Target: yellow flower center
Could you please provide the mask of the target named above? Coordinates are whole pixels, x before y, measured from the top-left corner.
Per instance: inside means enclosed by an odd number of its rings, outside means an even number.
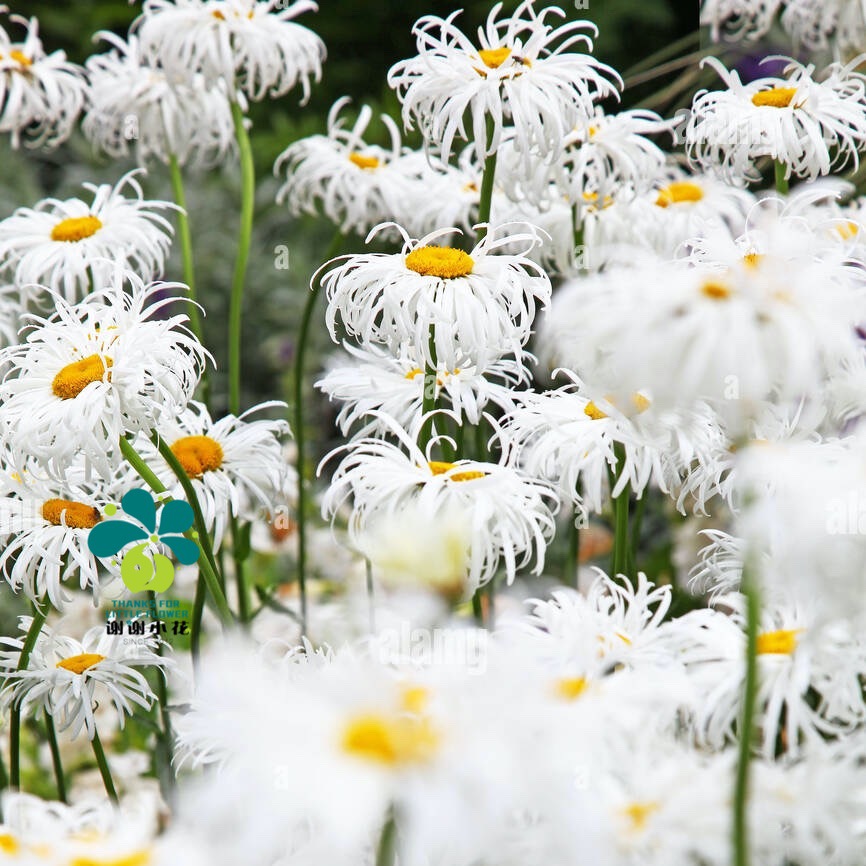
[[[404,375],[407,380],[413,380],[419,375],[423,375],[423,370],[419,368],[413,368]]]
[[[172,452],[181,464],[189,477],[194,478],[201,477],[205,472],[214,471],[220,468],[224,459],[223,450],[219,442],[207,436],[198,435],[185,437],[176,441],[171,447]]]
[[[704,195],[703,189],[696,183],[689,181],[675,181],[659,190],[655,205],[665,208],[673,204],[684,203],[694,203],[703,199]]]
[[[742,260],[744,265],[750,268],[757,268],[765,256],[763,254],[755,253],[748,253],[743,256]]]
[[[76,398],[89,384],[100,381],[111,381],[111,375],[112,359],[97,354],[93,354],[64,367],[57,373],[52,382],[52,391],[59,398],[64,400]]]
[[[465,276],[471,273],[474,265],[473,259],[464,251],[448,247],[425,246],[417,248],[408,254],[405,259],[405,264],[407,268],[423,276],[433,276],[445,279],[451,279]]]
[[[629,805],[622,810],[625,817],[629,819],[633,830],[639,831],[644,829],[649,817],[660,808],[658,802],[636,802]]]
[[[104,660],[105,656],[94,653],[83,653],[62,660],[56,664],[56,668],[62,668],[75,674],[80,675],[86,670],[94,666]]]
[[[499,47],[499,48],[479,50],[478,55],[482,62],[489,68],[495,69],[499,67],[508,59],[511,54],[511,49],[506,47]]]
[[[33,65],[33,60],[18,49],[12,49],[9,53],[9,58],[17,63],[22,67],[26,69]],[[0,59],[2,59],[2,55],[0,55]]]
[[[81,217],[66,218],[53,227],[51,234],[51,240],[59,242],[77,242],[92,236],[101,229],[103,224],[98,217],[91,215]]]
[[[370,156],[365,156],[356,152],[351,152],[348,158],[351,162],[360,169],[371,170],[378,168],[380,164],[380,160],[376,157]]]
[[[419,714],[426,709],[429,699],[429,692],[424,686],[416,686],[408,685],[403,687],[401,697],[401,708],[408,713]]]
[[[402,766],[425,763],[434,756],[439,743],[439,737],[428,719],[416,716],[388,716],[372,713],[356,716],[345,725],[342,737],[342,748],[351,755],[371,762],[392,766]]]
[[[41,511],[43,518],[52,525],[62,526],[64,517],[66,527],[80,529],[91,529],[102,520],[99,510],[92,506],[82,503],[59,498],[53,498],[45,501],[42,506]]]
[[[441,461],[430,461],[428,465],[433,475],[437,476],[445,474],[455,468],[459,464]],[[458,472],[449,476],[451,481],[461,482],[474,480],[485,477],[484,471],[471,470],[464,472]]]
[[[599,409],[597,405],[593,401],[589,401],[584,408],[584,413],[593,420],[601,420],[609,417],[606,413]]]
[[[557,696],[567,701],[571,701],[575,700],[583,694],[587,687],[587,681],[585,677],[567,677],[558,679],[555,684],[555,689]]]
[[[859,232],[859,224],[853,221],[847,221],[847,222],[837,225],[836,229],[840,237],[844,240],[848,240],[856,236]]]
[[[794,630],[780,630],[762,633],[757,636],[757,654],[768,654],[791,655],[796,650],[799,635],[804,629],[796,629]]]
[[[15,836],[8,833],[2,833],[0,836],[0,852],[13,856],[17,855],[20,850],[20,844]]]
[[[757,92],[750,98],[754,106],[761,107],[785,108],[789,107],[797,91],[796,87],[775,87],[770,89]]]
[[[220,21],[226,21],[224,14],[219,10],[215,10],[210,14],[216,19]]]
[[[107,858],[79,857],[72,860],[69,866],[148,866],[152,861],[150,850],[141,850],[125,856],[117,858]]]
[[[713,300],[724,300],[730,297],[732,293],[731,289],[723,283],[716,281],[706,281],[701,288],[701,293],[705,296]]]

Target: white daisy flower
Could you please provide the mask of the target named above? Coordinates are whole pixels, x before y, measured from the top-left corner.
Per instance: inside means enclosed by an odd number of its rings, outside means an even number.
[[[548,276],[525,254],[539,243],[533,231],[497,236],[489,232],[468,254],[460,249],[433,245],[434,240],[457,229],[444,229],[414,241],[397,225],[403,239],[402,252],[395,254],[368,253],[344,257],[320,278],[328,300],[326,321],[335,342],[337,318],[347,333],[365,342],[385,344],[394,351],[407,342],[417,347],[426,364],[433,368],[444,363],[448,369],[475,367],[483,369],[506,354],[522,355],[522,347],[529,338],[537,306],[546,307],[551,291]],[[505,255],[499,252],[504,245],[523,243],[524,254]]]
[[[710,26],[713,41],[718,41],[723,30],[726,37],[733,40],[756,39],[764,35],[769,29],[776,13],[782,4],[782,0],[702,0],[700,19],[701,26]]]
[[[789,596],[785,601],[772,597],[764,604],[757,642],[759,668],[757,704],[761,754],[768,760],[775,756],[780,736],[784,752],[795,757],[804,745],[849,732],[866,720],[866,703],[859,683],[866,666],[866,645],[849,624],[837,622],[818,625],[808,606],[791,601]],[[727,740],[733,740],[743,687],[745,646],[744,603],[742,596],[730,595],[717,598],[715,605],[732,610],[730,614],[703,611],[688,615],[697,618],[703,628],[691,635],[691,644],[683,648],[683,661],[691,667],[690,678],[700,694],[692,719],[697,736],[714,748],[721,748]]]
[[[681,169],[670,167],[654,180],[652,191],[633,200],[614,201],[601,207],[587,208],[583,218],[585,240],[590,254],[588,264],[591,270],[596,270],[608,263],[620,264],[642,250],[650,250],[665,258],[672,258],[687,239],[701,236],[713,226],[740,235],[747,213],[757,200],[749,191],[733,187],[711,174],[690,174]]]
[[[128,275],[132,293],[126,293],[120,286],[93,295],[75,307],[56,296],[56,312],[48,319],[33,317],[35,325],[22,345],[0,350],[0,363],[8,363],[9,371],[0,384],[0,441],[18,468],[29,457],[35,458],[53,476],[63,480],[68,466],[81,455],[106,478],[119,458],[118,437],[129,433],[151,431],[167,418],[172,418],[187,404],[196,387],[207,356],[200,344],[183,327],[186,315],[165,316],[164,307],[177,301],[175,296],[157,300],[159,294],[183,290],[182,284],[156,283],[148,286]]]
[[[136,176],[140,169],[123,176],[116,185],[83,184],[93,195],[92,203],[77,199],[60,200],[51,198],[39,202],[35,208],[20,208],[11,216],[0,222],[0,267],[9,268],[19,286],[46,286],[72,302],[91,291],[98,289],[120,268],[131,271],[146,282],[161,276],[170,247],[173,227],[158,211],[176,208],[170,202],[145,200]]]
[[[755,415],[768,397],[783,401],[820,394],[827,371],[837,369],[844,359],[858,357],[861,351],[854,327],[864,319],[862,287],[854,288],[845,280],[837,284],[822,261],[812,261],[793,270],[786,258],[750,258],[747,254],[734,266],[722,271],[707,266],[688,268],[679,263],[648,264],[635,268],[614,268],[570,291],[569,299],[581,312],[565,333],[572,342],[569,365],[586,382],[625,401],[633,392],[645,389],[657,407],[689,409],[698,400],[713,401],[714,409],[746,418]]]
[[[81,591],[90,590],[98,604],[101,587],[98,562],[89,549],[87,542],[89,531],[101,521],[104,506],[120,498],[116,481],[85,480],[84,465],[69,467],[66,482],[46,478],[36,464],[26,464],[26,468],[0,476],[0,536],[5,540],[0,556],[0,571],[15,592],[21,592],[35,604],[46,597],[54,608],[62,611],[73,598],[62,584],[77,576]]]
[[[728,90],[702,91],[695,96],[685,134],[686,145],[691,158],[707,169],[717,169],[734,182],[759,179],[754,162],[761,157],[770,157],[785,166],[786,177],[793,175],[814,179],[842,167],[849,161],[859,165],[859,152],[866,144],[866,77],[854,70],[856,62],[847,65],[833,64],[826,69],[819,80],[814,76],[814,66],[804,66],[791,59],[785,69],[783,78],[765,77],[743,85],[736,71],[729,71],[713,56],[703,60],[717,71]]]
[[[812,51],[820,51],[832,46],[837,56],[853,56],[861,53],[866,43],[866,11],[858,0],[785,0],[785,9],[781,16],[781,24],[797,45],[801,45]]]
[[[241,92],[254,101],[282,96],[300,83],[304,102],[310,97],[310,80],[319,81],[325,53],[324,44],[314,32],[292,20],[297,16],[319,8],[310,0],[298,0],[292,3],[279,0],[146,0],[142,14],[132,26],[140,41],[143,53],[153,58],[165,69],[179,74],[202,73],[211,85],[222,79],[228,87],[231,95]]]
[[[585,31],[596,32],[590,21],[569,22],[556,28],[546,22],[549,18],[566,16],[560,8],[550,6],[536,13],[533,0],[523,0],[510,18],[497,21],[503,3],[496,3],[479,35],[478,47],[453,24],[459,12],[444,18],[424,15],[412,28],[417,40],[417,56],[395,64],[387,78],[403,104],[403,120],[409,128],[416,121],[426,140],[440,146],[443,160],[449,160],[455,138],[473,142],[479,163],[501,146],[504,122],[513,124],[516,148],[528,158],[531,153],[544,157],[561,151],[563,141],[572,129],[588,120],[594,113],[593,102],[616,93],[621,81],[613,70],[587,55],[570,50],[581,43],[591,51],[592,41]],[[464,117],[468,112],[472,128],[467,132]],[[492,136],[488,141],[486,123],[492,122]]]
[[[204,404],[192,401],[174,416],[166,415],[156,427],[156,431],[183,467],[195,488],[209,530],[213,530],[216,545],[222,540],[229,517],[248,518],[262,513],[275,511],[277,503],[287,491],[289,474],[280,439],[289,433],[287,422],[280,420],[249,420],[250,415],[268,409],[286,407],[280,402],[264,403],[249,409],[239,417],[227,415],[214,421]],[[135,446],[174,497],[184,498],[183,490],[172,471],[149,440],[142,437]]]
[[[390,428],[380,420],[383,416],[392,419],[407,430],[420,415],[423,403],[424,360],[411,346],[403,346],[396,358],[375,346],[358,348],[344,344],[354,363],[348,366],[335,362],[316,386],[332,399],[343,403],[336,421],[345,436],[360,422],[365,422],[355,430],[355,438],[384,434]],[[528,381],[529,372],[514,360],[500,359],[485,369],[469,368],[448,369],[442,364],[438,365],[436,388],[437,405],[442,409],[449,409],[461,423],[478,424],[489,401],[506,412],[514,406],[513,388]]]
[[[82,122],[83,132],[94,146],[116,159],[126,157],[133,149],[139,165],[153,157],[166,164],[173,155],[181,165],[193,164],[207,167],[224,161],[235,142],[232,116],[224,88],[218,86],[208,87],[200,76],[177,75],[150,64],[142,55],[138,39],[134,35],[125,41],[110,31],[96,34],[112,46],[112,50],[89,58],[86,64],[90,84],[87,110]]]
[[[563,500],[571,502],[584,519],[589,512],[600,513],[610,495],[617,496],[628,484],[639,498],[650,481],[654,461],[649,442],[636,425],[634,417],[649,408],[650,402],[643,394],[635,393],[630,404],[621,412],[611,401],[598,398],[593,402],[575,381],[554,390],[538,394],[530,392],[520,395],[518,405],[503,420],[501,437],[517,452],[519,465],[530,476],[544,479],[556,485]],[[615,449],[618,444],[623,445],[624,465],[620,465]],[[614,473],[615,483],[612,491],[609,486],[609,473]]]
[[[670,123],[665,123],[655,112],[644,110],[631,110],[609,115],[597,108],[595,115],[566,138],[559,186],[578,207],[585,202],[588,194],[593,201],[602,202],[609,196],[616,200],[643,191],[663,169],[666,155],[648,136],[670,130]]]
[[[33,146],[54,147],[66,140],[73,130],[84,104],[87,86],[81,68],[67,61],[64,51],[56,51],[46,55],[38,35],[38,20],[12,15],[9,20],[26,28],[26,36],[22,42],[13,41],[4,28],[0,25],[0,132],[11,133],[12,147],[17,148],[23,138],[32,139]],[[8,7],[2,6],[0,12],[6,12]]]
[[[84,727],[91,740],[95,732],[94,708],[97,703],[111,701],[123,726],[126,717],[133,714],[136,706],[148,710],[156,698],[140,668],[157,668],[162,672],[174,663],[156,653],[159,637],[151,634],[134,643],[128,643],[108,634],[104,625],[88,630],[80,641],[54,632],[44,624],[37,638],[26,668],[18,670],[19,657],[24,643],[22,639],[0,638],[0,643],[9,649],[0,652],[0,669],[6,682],[0,698],[4,706],[17,705],[25,716],[52,715],[59,730],[67,730],[74,739]],[[26,634],[32,621],[30,617],[20,617],[20,630]]]
[[[431,461],[403,430],[391,423],[391,432],[400,441],[399,445],[377,439],[362,439],[334,451],[325,460],[345,451],[322,502],[322,515],[333,519],[350,498],[349,537],[355,547],[360,547],[359,538],[368,527],[412,505],[425,509],[433,521],[455,509],[466,511],[471,531],[471,552],[467,581],[471,591],[492,579],[502,566],[509,584],[515,579],[517,569],[526,567],[534,560],[533,573],[540,573],[544,564],[545,549],[555,530],[553,515],[557,506],[552,490],[546,483],[532,479],[515,468],[506,458],[498,463],[463,460],[453,462]]]
[[[372,109],[363,105],[354,125],[347,129],[340,114],[350,101],[347,96],[335,102],[328,114],[327,135],[315,135],[295,141],[280,156],[273,167],[276,175],[285,169],[287,180],[277,193],[277,203],[287,202],[293,214],[322,212],[345,233],[352,231],[362,234],[393,215],[392,203],[404,199],[408,192],[409,184],[403,171],[397,170],[401,152],[400,130],[389,116],[381,115],[391,139],[390,149],[366,144],[363,137],[372,117]]]

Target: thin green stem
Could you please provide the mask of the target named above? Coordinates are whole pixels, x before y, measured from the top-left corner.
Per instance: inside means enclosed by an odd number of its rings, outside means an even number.
[[[372,563],[370,559],[365,557],[366,585],[366,589],[368,598],[369,610],[369,628],[371,634],[375,633],[375,601]]]
[[[230,517],[230,528],[232,539],[232,552],[238,595],[238,617],[240,622],[244,624],[250,621],[251,603],[248,583],[245,571],[245,555],[241,550],[241,528],[236,516],[233,513]]]
[[[235,132],[239,147],[241,176],[241,211],[237,253],[230,297],[229,322],[229,411],[236,416],[240,412],[241,354],[241,339],[243,296],[252,234],[255,192],[255,173],[251,144],[244,122],[243,112],[239,104],[233,100],[231,108]]]
[[[201,634],[201,625],[205,603],[206,595],[206,581],[200,576],[196,584],[196,588],[193,605],[193,614],[191,628],[191,654],[194,674],[198,673],[200,658]]]
[[[0,756],[0,794],[9,787],[9,779],[5,763],[1,753]],[[0,824],[3,824],[3,818],[2,797],[0,797]]]
[[[746,634],[745,673],[740,720],[738,732],[739,738],[738,760],[733,805],[733,866],[749,866],[750,862],[747,815],[751,761],[755,731],[754,717],[758,685],[757,646],[760,615],[760,595],[746,565],[743,572],[741,590],[746,600]]]
[[[307,620],[306,567],[307,551],[307,489],[310,482],[307,464],[305,413],[305,363],[312,317],[321,289],[321,280],[314,280],[304,306],[295,348],[293,380],[293,430],[297,454],[298,487],[297,520],[298,541],[297,574],[300,607],[301,633],[306,634]],[[337,257],[344,240],[343,234],[338,231],[333,238],[326,253],[325,262]]]
[[[681,51],[700,41],[702,31],[698,29],[671,43],[632,66],[623,73],[624,77],[634,75],[676,56]]]
[[[376,866],[393,866],[396,862],[396,841],[397,831],[395,818],[392,810],[389,810],[381,832],[379,843],[377,847],[376,862]]]
[[[629,551],[630,555],[629,567],[631,574],[636,571],[637,554],[640,548],[641,530],[644,515],[646,508],[646,502],[648,494],[645,490],[644,493],[636,502],[635,512],[632,518],[631,533]]]
[[[161,747],[157,752],[162,760],[162,766],[159,773],[160,782],[166,802],[171,803],[173,799],[175,783],[175,776],[172,768],[173,758],[173,734],[168,705],[169,700],[167,679],[165,671],[158,668],[156,672],[156,693],[159,706],[162,724],[162,732],[159,738]],[[151,591],[148,595],[151,602],[156,606],[156,593]],[[164,648],[161,641],[157,647],[157,654],[162,656]]]
[[[566,564],[563,577],[563,583],[566,585],[573,585],[577,587],[579,579],[580,528],[577,520],[579,512],[575,507],[568,521],[568,528],[566,560]]]
[[[621,493],[613,498],[615,525],[612,576],[623,575],[628,576],[628,552],[629,536],[628,531],[629,517],[630,485],[626,484]],[[618,442],[613,446],[616,457],[616,464],[612,476],[612,485],[617,481],[621,473],[625,471],[625,447],[622,443]]]
[[[481,587],[474,592],[472,599],[472,607],[474,619],[479,626],[483,625],[484,618],[483,615],[482,592]]]
[[[418,445],[421,451],[426,454],[427,446],[432,437],[435,425],[432,414],[435,410],[437,405],[438,367],[435,343],[435,327],[432,323],[429,327],[428,345],[432,363],[425,364],[422,398],[422,416],[426,419],[420,428]]]
[[[480,225],[477,231],[477,241],[481,242],[487,234],[488,230],[486,224],[490,221],[492,199],[497,161],[497,151],[485,157],[479,203],[478,221]],[[488,131],[488,140],[490,135]]]
[[[94,727],[91,743],[98,767],[103,780],[104,786],[110,800],[116,805],[120,802],[114,785],[110,770],[103,747],[96,728]]]
[[[20,789],[20,750],[21,716],[20,705],[15,704],[10,711],[10,787],[16,790]],[[47,599],[43,598],[40,604],[35,604],[33,617],[22,647],[17,667],[18,671],[25,670],[29,663],[30,656],[47,617],[48,607]]]
[[[45,718],[46,730],[56,782],[58,800],[63,803],[67,803],[67,798],[65,778],[61,760],[61,756],[54,721],[51,715],[46,713]]]
[[[204,345],[203,325],[202,316],[197,300],[192,240],[184,186],[180,165],[175,155],[169,154],[169,171],[175,202],[181,209],[177,214],[178,232],[182,257],[183,279],[189,289],[190,309],[190,326],[198,341]],[[201,392],[203,400],[206,404],[210,401],[209,383],[206,369],[201,379]]]
[[[201,507],[194,487],[186,472],[166,441],[154,433],[151,440],[182,486],[187,500],[193,510],[195,525],[198,532],[198,540],[205,557],[199,561],[210,592],[224,625],[231,625],[234,621],[234,617],[228,604],[216,573],[214,554],[210,537]]]
[[[789,191],[789,181],[786,176],[787,168],[781,161],[775,160],[774,163],[774,170],[776,191],[783,195],[787,195]]]

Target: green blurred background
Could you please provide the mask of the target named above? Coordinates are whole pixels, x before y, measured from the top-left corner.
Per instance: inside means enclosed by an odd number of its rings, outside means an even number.
[[[298,314],[310,276],[319,264],[335,230],[323,220],[293,219],[273,202],[277,183],[271,172],[274,160],[289,143],[302,136],[324,131],[327,110],[336,98],[345,94],[398,117],[399,106],[384,81],[391,63],[413,54],[412,24],[423,14],[447,15],[456,7],[431,0],[371,3],[348,0],[321,0],[319,12],[298,19],[321,35],[329,51],[323,77],[307,106],[299,106],[297,94],[255,105],[251,112],[258,181],[256,227],[248,281],[244,339],[244,405],[285,395]],[[195,245],[200,297],[207,308],[206,339],[220,369],[225,369],[226,302],[232,269],[239,189],[237,166],[231,163],[218,170],[186,178]],[[574,0],[561,4],[570,19],[590,19],[599,27],[595,56],[624,73],[654,53],[697,30],[699,0]],[[55,153],[11,152],[5,142],[0,147],[0,217],[6,217],[16,206],[31,205],[46,195],[78,196],[81,182],[114,182],[134,164],[119,164],[97,156],[79,133]],[[11,0],[11,12],[39,18],[40,33],[47,50],[63,49],[71,60],[82,64],[90,54],[106,48],[93,42],[93,34],[106,28],[123,35],[142,7],[122,0]],[[144,185],[148,198],[172,198],[166,172],[160,164],[152,164]],[[474,0],[465,4],[460,26],[469,34],[486,19],[492,4]],[[673,79],[674,72],[625,91],[624,106],[633,106]],[[316,436],[322,449],[328,446],[330,407],[320,405]],[[289,271],[274,268],[275,250],[284,243],[292,253]],[[315,334],[315,370],[330,345],[323,327]],[[216,374],[216,409],[220,408],[225,379]],[[179,279],[179,262],[174,259],[166,278]],[[345,251],[360,248],[361,241],[355,237]],[[656,107],[669,112],[676,106],[671,102]],[[382,126],[373,125],[371,135],[384,134]],[[506,12],[515,9],[517,1],[504,3]],[[695,49],[695,42],[677,54]]]

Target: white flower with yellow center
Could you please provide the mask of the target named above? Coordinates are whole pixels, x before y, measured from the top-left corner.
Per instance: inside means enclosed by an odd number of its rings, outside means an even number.
[[[156,432],[169,447],[193,483],[209,529],[213,530],[217,544],[222,539],[230,516],[245,518],[273,512],[286,495],[291,477],[280,440],[289,433],[287,422],[280,420],[249,420],[251,414],[270,409],[285,410],[284,404],[277,402],[265,403],[248,410],[239,417],[227,415],[214,421],[204,404],[192,401],[174,417],[166,415],[156,428]],[[183,490],[171,469],[158,454],[154,445],[143,437],[135,446],[174,496],[184,498]]]
[[[678,168],[667,168],[653,183],[651,191],[632,200],[615,201],[605,206],[588,209],[584,217],[584,233],[589,252],[589,267],[595,271],[607,263],[620,264],[633,256],[635,251],[650,250],[665,258],[672,258],[687,239],[701,236],[713,227],[740,235],[748,210],[754,206],[756,199],[750,192],[730,186],[711,174],[690,174]]]
[[[138,39],[132,35],[126,42],[111,31],[98,34],[113,47],[108,53],[91,56],[86,63],[90,84],[87,110],[82,122],[83,133],[95,146],[115,159],[126,157],[132,150],[140,165],[152,157],[167,163],[173,155],[181,165],[190,164],[208,166],[222,162],[234,146],[234,131],[230,109],[224,88],[206,85],[201,76],[171,74],[142,57]]]
[[[639,415],[650,407],[650,401],[638,392],[620,410],[610,399],[591,400],[575,381],[568,385],[542,393],[520,394],[517,407],[507,414],[503,422],[502,436],[516,451],[520,467],[532,477],[542,478],[556,485],[563,500],[571,503],[582,517],[602,511],[609,494],[618,495],[628,485],[637,496],[642,495],[652,476],[656,451],[668,443],[665,437],[656,437],[655,442],[641,429]],[[625,462],[623,466],[614,449],[621,444]],[[615,480],[612,491],[608,480],[611,472]]]
[[[188,318],[182,314],[167,316],[164,307],[177,302],[176,296],[157,300],[160,294],[182,292],[183,284],[157,283],[147,287],[130,276],[131,293],[124,292],[122,285],[91,296],[75,307],[56,297],[56,312],[48,319],[34,318],[35,325],[22,345],[0,350],[0,363],[8,363],[9,371],[0,385],[0,441],[17,467],[31,456],[62,481],[69,465],[82,456],[107,478],[119,459],[118,437],[130,433],[151,431],[166,418],[173,418],[187,404],[197,385],[207,354],[198,341],[182,327]]]
[[[322,502],[322,514],[333,519],[344,504],[351,502],[349,536],[353,546],[361,548],[361,535],[371,527],[397,515],[404,508],[417,507],[427,512],[430,520],[435,521],[442,514],[458,510],[466,513],[471,539],[470,559],[466,579],[470,589],[489,582],[502,567],[510,584],[518,571],[534,563],[532,571],[539,574],[543,567],[546,547],[555,529],[553,514],[557,506],[551,486],[523,474],[505,459],[498,463],[463,460],[452,462],[430,460],[407,434],[392,423],[390,432],[400,440],[400,445],[377,439],[362,439],[333,452],[327,459],[345,451]]]
[[[407,342],[417,347],[425,365],[435,369],[440,362],[450,369],[469,367],[484,368],[508,353],[519,358],[529,337],[537,307],[547,306],[551,291],[549,278],[527,255],[540,241],[533,230],[506,235],[490,233],[469,252],[433,243],[442,235],[457,231],[447,228],[413,241],[399,226],[404,242],[400,254],[369,253],[343,257],[320,278],[328,300],[326,320],[335,342],[338,318],[346,333],[365,342],[384,344],[394,351]],[[523,244],[522,254],[502,254],[501,248],[509,244]]]
[[[686,145],[691,158],[707,169],[717,169],[736,183],[760,178],[754,163],[762,157],[770,157],[785,166],[785,174],[814,179],[843,167],[848,161],[859,162],[859,151],[866,147],[866,77],[854,71],[855,63],[830,65],[819,79],[814,75],[814,66],[804,66],[793,60],[785,67],[783,78],[769,77],[743,84],[736,71],[729,71],[713,56],[703,60],[718,72],[727,89],[719,91],[701,91],[695,97],[685,133]]]
[[[142,14],[132,26],[141,43],[142,52],[170,72],[182,74],[201,73],[211,85],[223,79],[231,95],[241,92],[254,101],[281,96],[300,84],[305,102],[310,95],[310,80],[319,81],[326,49],[320,38],[309,29],[293,21],[297,16],[319,8],[310,0],[298,0],[290,3],[283,0],[146,0]]]
[[[343,403],[336,421],[345,436],[356,425],[355,438],[384,434],[390,427],[380,422],[383,416],[395,420],[403,429],[408,429],[421,413],[423,402],[424,363],[419,353],[409,346],[403,347],[395,357],[375,346],[359,348],[344,344],[354,363],[348,367],[336,360],[316,386],[332,399]],[[440,363],[437,373],[436,392],[439,407],[450,411],[461,423],[478,424],[485,408],[490,402],[506,411],[514,406],[514,387],[528,381],[529,372],[514,360],[502,359],[491,363],[487,369],[467,368],[448,369]]]
[[[804,746],[821,743],[825,737],[841,736],[866,722],[866,701],[859,683],[866,667],[866,645],[852,624],[839,621],[817,624],[808,604],[797,604],[789,595],[784,599],[772,595],[763,607],[757,640],[758,674],[757,710],[761,752],[767,760],[773,758],[780,743],[786,754],[795,757]],[[715,608],[686,615],[685,620],[692,619],[701,627],[692,631],[681,649],[681,660],[689,666],[690,678],[698,693],[692,724],[701,741],[717,749],[734,739],[745,673],[744,598],[734,594],[716,598]]]
[[[0,644],[8,648],[0,654],[0,667],[5,683],[0,699],[2,706],[20,706],[23,715],[41,717],[44,713],[52,716],[59,730],[68,730],[74,739],[85,728],[91,740],[95,731],[94,711],[97,703],[110,701],[116,711],[122,727],[126,717],[133,715],[136,706],[148,710],[156,698],[140,668],[156,668],[163,671],[174,663],[156,653],[159,638],[150,634],[134,644],[107,634],[104,624],[87,631],[80,641],[54,632],[47,626],[41,628],[26,668],[17,670],[23,639],[0,638]],[[31,623],[31,617],[20,617],[20,628],[25,634]]]
[[[106,483],[84,481],[84,462],[78,466],[69,467],[65,484],[46,478],[34,463],[16,472],[0,474],[0,538],[4,538],[0,561],[0,572],[15,592],[21,592],[34,603],[46,596],[53,607],[61,611],[73,598],[62,584],[77,577],[80,589],[92,591],[95,602],[99,601],[100,585],[98,562],[87,547],[89,531],[102,520],[104,506],[119,499],[122,494],[113,479]]]
[[[442,158],[448,162],[456,139],[473,142],[479,163],[500,147],[505,123],[513,124],[516,148],[528,159],[532,153],[543,157],[561,152],[563,141],[572,129],[591,118],[595,101],[616,94],[620,79],[615,72],[588,55],[572,51],[579,44],[591,51],[594,25],[585,21],[569,22],[554,28],[547,20],[566,15],[561,9],[551,6],[536,12],[533,0],[523,0],[511,17],[496,21],[503,3],[495,4],[475,44],[453,23],[459,12],[444,18],[424,15],[414,26],[418,56],[396,63],[387,77],[402,103],[404,124],[417,123],[426,140],[441,147]],[[488,141],[486,125],[492,123],[492,134]],[[465,119],[468,114],[471,126],[467,132]]]
[[[0,222],[0,266],[9,269],[19,287],[46,286],[72,302],[91,291],[101,289],[119,267],[132,272],[146,282],[162,275],[173,232],[170,222],[159,211],[176,208],[170,202],[145,200],[134,171],[124,175],[116,185],[83,184],[94,196],[90,203],[80,199],[45,199],[32,208],[20,208],[11,216]]]
[[[645,191],[663,169],[666,157],[664,152],[647,136],[670,131],[670,123],[665,123],[655,112],[644,110],[623,111],[616,114],[606,114],[598,108],[595,114],[566,137],[564,154],[557,168],[557,186],[576,207],[595,206],[609,197],[618,201]]]
[[[376,225],[393,216],[394,206],[409,195],[410,183],[406,174],[400,169],[401,135],[393,120],[386,115],[381,116],[391,138],[390,149],[368,144],[362,139],[372,117],[372,110],[366,105],[362,107],[354,124],[348,129],[340,114],[350,101],[347,96],[336,101],[328,113],[327,135],[313,135],[294,142],[279,156],[274,167],[275,174],[285,171],[287,180],[277,193],[277,203],[286,202],[293,214],[322,212],[345,232],[354,231],[363,235]]]
[[[11,133],[12,146],[17,148],[23,138],[32,140],[33,146],[55,147],[69,137],[84,105],[87,86],[82,69],[67,61],[65,53],[59,50],[46,55],[38,35],[38,23],[36,18],[27,19],[14,15],[9,18],[14,24],[26,27],[26,35],[23,42],[14,42],[0,25],[0,133]],[[7,8],[2,6],[0,12],[6,12]]]
[[[858,0],[785,0],[785,9],[781,17],[781,25],[797,44],[816,52],[832,47],[836,56],[848,57],[860,54],[866,44],[866,10]]]
[[[585,382],[624,401],[635,391],[647,390],[657,408],[691,409],[696,401],[712,401],[715,409],[744,417],[756,415],[766,399],[787,401],[820,394],[828,371],[836,370],[845,359],[859,358],[862,351],[854,329],[864,318],[864,292],[846,281],[838,282],[822,261],[802,263],[793,271],[786,258],[744,258],[725,271],[713,266],[688,267],[681,263],[648,263],[643,267],[612,268],[581,286],[578,280],[552,307],[553,326],[570,344],[558,343],[559,361],[580,372]],[[569,302],[581,315],[570,314],[568,329],[556,317],[561,305]]]

